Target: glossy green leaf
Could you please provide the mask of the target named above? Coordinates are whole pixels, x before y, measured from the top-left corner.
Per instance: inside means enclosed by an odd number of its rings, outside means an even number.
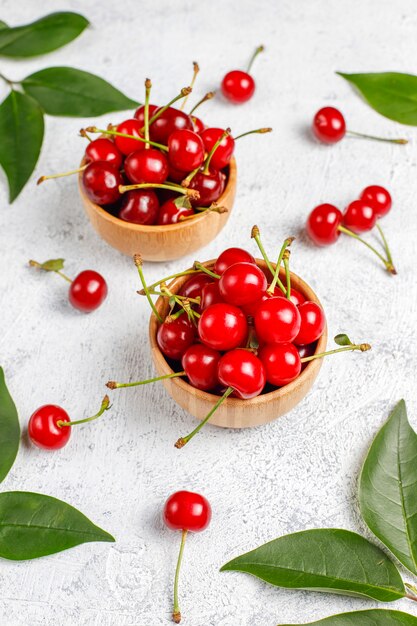
[[[31,175],[36,165],[42,145],[44,129],[43,113],[38,104],[30,97],[17,91],[12,91],[0,106],[0,164],[7,175],[9,186],[9,197],[11,202],[17,197]]]
[[[417,125],[417,76],[408,74],[394,72],[349,74],[336,72],[342,77],[354,85],[360,92],[370,106],[382,115],[390,119],[404,124],[413,126]]]
[[[359,498],[362,516],[371,530],[411,572],[417,575],[417,435],[408,422],[405,402],[401,400],[394,409],[386,423],[375,437],[364,464],[360,480]]]
[[[356,611],[332,616],[303,625],[305,626],[417,626],[417,617],[399,611],[380,609],[369,609],[371,610]],[[304,626],[301,624],[295,625],[295,624],[280,625],[281,626]]]
[[[222,571],[229,570],[246,572],[276,586],[295,589],[305,589],[343,594],[364,596],[385,602],[396,600],[405,596],[405,588],[397,568],[382,550],[359,535],[350,531],[338,529],[313,529],[284,536],[265,544],[254,550],[234,559],[222,567]]]
[[[30,57],[45,54],[63,46],[70,42],[80,35],[89,23],[87,19],[79,14],[71,12],[56,12],[41,18],[31,23],[20,26],[7,28],[8,29],[0,28],[0,56],[13,57]]]
[[[337,345],[344,346],[352,345],[352,343],[350,339],[346,334],[342,333],[343,334],[339,334],[334,337],[334,340]]]
[[[114,538],[105,531],[93,524],[85,515],[65,502],[52,497],[36,493],[15,491],[0,494],[0,557],[12,560],[24,560],[37,558],[62,551],[84,543],[97,541],[108,542],[113,542]]]
[[[4,480],[13,465],[18,452],[20,440],[20,428],[17,411],[15,405],[6,385],[3,369],[0,366],[0,483]]]
[[[69,67],[51,67],[37,72],[29,76],[22,81],[22,86],[26,93],[38,101],[45,112],[51,115],[81,117],[98,116],[109,112],[124,110],[136,107],[138,103],[127,97],[103,79],[93,74]]]
[[[58,271],[63,269],[64,267],[64,259],[60,258],[58,259],[51,259],[44,262],[40,265],[41,269],[45,270],[46,271]]]

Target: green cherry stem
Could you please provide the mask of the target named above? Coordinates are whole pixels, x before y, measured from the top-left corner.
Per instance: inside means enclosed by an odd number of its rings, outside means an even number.
[[[107,381],[106,386],[110,389],[115,390],[115,389],[131,387],[140,386],[160,381],[177,377],[185,376],[185,371],[175,372],[174,373],[140,381],[131,382],[127,383],[122,383],[114,381]]]
[[[362,343],[360,344],[353,344],[321,353],[316,354],[309,356],[301,358],[301,362],[304,363],[330,355],[342,352],[359,350],[359,351],[363,352],[367,351],[371,349],[371,345],[367,343]]]
[[[138,272],[143,289],[146,296],[153,312],[159,323],[162,323],[163,321],[161,316],[157,310],[155,305],[152,299],[144,277],[142,265],[143,265],[142,259],[139,254],[135,254],[133,258],[138,271]]]
[[[212,271],[198,261],[195,261],[193,267],[193,268],[206,274],[216,279],[220,279],[220,275]]]
[[[216,92],[214,91],[210,91],[205,94],[202,99],[197,102],[194,106],[189,113],[191,117],[195,111],[205,102],[215,97]]]
[[[168,146],[163,145],[159,143],[148,140],[148,141],[143,137],[120,132],[110,129],[98,129],[96,126],[86,127],[85,131],[96,134],[107,134],[112,136],[116,136],[123,137],[136,140],[143,143],[147,143],[147,144],[155,147],[163,151],[168,151]]]
[[[264,47],[263,45],[259,45],[261,46],[257,47],[252,56],[247,67],[247,72],[249,73],[252,67],[254,61],[259,54],[264,51]]]
[[[157,110],[153,116],[149,119],[149,125],[151,125],[169,108],[176,102],[182,98],[186,97],[192,92],[192,88],[190,87],[185,87],[181,89],[180,93],[165,105]],[[144,130],[144,128],[141,129]]]
[[[167,184],[163,183],[139,183],[141,184],[123,185],[119,185],[119,192],[122,193],[136,189],[147,188],[152,188],[165,189],[169,190],[174,191],[184,196],[187,196],[193,199],[198,200],[200,196],[199,192],[196,190],[186,188],[181,186],[174,183]]]
[[[408,139],[400,139],[384,138],[366,134],[356,132],[348,130],[346,133],[347,135],[359,138],[368,139],[388,143],[404,145],[408,144]]]
[[[277,283],[280,288],[285,295],[288,292],[279,277],[280,268],[284,254],[285,250],[291,245],[295,238],[293,237],[289,237],[284,240],[277,261],[275,269],[273,276],[273,280],[267,290],[270,295],[273,295]]]
[[[260,237],[260,230],[258,226],[254,225],[251,232],[251,238],[253,238],[257,244],[263,258],[272,276],[275,276],[275,271],[267,255]],[[286,292],[285,287],[284,287],[283,291]]]
[[[147,78],[145,81],[145,92],[144,115],[144,138],[146,142],[145,149],[150,149],[149,138],[150,140],[149,131],[149,105],[150,93],[152,85],[151,80]]]
[[[253,134],[262,134],[272,132],[273,129],[270,127],[264,127],[266,128],[262,128],[245,132],[235,137],[234,138],[235,141],[246,136]]]
[[[168,281],[176,279],[176,278],[191,275],[198,273],[198,270],[192,269],[188,270],[186,270],[178,273],[172,274],[148,286],[148,289],[151,290],[163,283],[167,283]],[[145,294],[140,294],[143,295]]]
[[[394,267],[392,256],[387,240],[381,226],[379,222],[377,222],[376,225],[382,239],[384,248],[386,253],[388,262],[391,263],[392,267]]]
[[[175,444],[175,448],[179,449],[185,446],[203,427],[209,420],[216,411],[227,398],[234,391],[232,387],[228,387],[222,396],[221,396],[207,415],[194,430],[184,437],[180,437]]]
[[[289,267],[290,251],[291,250],[286,249],[283,254],[283,261],[285,270],[286,282],[286,296],[289,301],[291,298],[291,280]]]
[[[83,172],[86,168],[87,168],[88,164],[85,164],[85,165],[79,168],[62,173],[41,176],[37,181],[37,185],[39,185],[45,181],[46,180],[54,179],[68,176]]]
[[[339,225],[338,228],[339,231],[359,241],[369,248],[382,262],[388,272],[394,275],[397,273],[392,263],[384,258],[374,247],[358,235],[352,231],[341,225]]]
[[[197,62],[193,62],[193,75],[192,80],[190,84],[190,89],[192,90],[194,86],[200,68]],[[181,104],[180,109],[182,112],[184,108],[188,99],[188,98],[190,91],[185,97]]]
[[[179,606],[178,587],[180,570],[182,561],[185,544],[188,530],[183,528],[182,533],[180,548],[176,568],[174,582],[174,598],[172,618],[175,623],[180,623],[181,619],[181,614]]]
[[[62,420],[57,420],[57,427],[67,427],[82,424],[93,421],[100,417],[103,413],[111,408],[110,399],[106,394],[102,401],[99,411],[94,415],[90,417],[74,421],[67,422]]]
[[[67,282],[72,283],[72,279],[68,277],[68,276],[58,269],[54,269],[53,267],[48,267],[48,261],[42,264],[34,260],[30,260],[28,264],[32,267],[36,267],[42,270],[47,271],[53,271],[67,281]]]

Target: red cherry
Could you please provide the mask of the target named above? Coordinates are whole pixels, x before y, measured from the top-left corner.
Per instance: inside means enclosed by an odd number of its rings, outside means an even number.
[[[223,303],[224,301],[220,293],[218,280],[205,285],[202,290],[201,293],[200,310],[204,310],[210,306],[214,304]]]
[[[177,204],[175,199],[170,199],[162,205],[159,211],[157,225],[168,225],[177,223],[180,221],[180,217],[188,217],[194,215],[193,209],[182,206]]]
[[[362,233],[370,230],[376,225],[377,216],[371,203],[364,200],[356,200],[348,205],[348,206],[343,217],[343,224],[349,229],[356,233]]]
[[[193,298],[201,297],[203,288],[208,284],[213,283],[213,278],[207,274],[203,273],[198,273],[191,276],[184,284],[179,291],[179,295],[183,296],[187,298]]]
[[[258,338],[265,343],[291,343],[295,338],[300,330],[301,320],[300,314],[298,309],[289,299],[278,297],[271,297],[260,304],[255,315],[255,327]]]
[[[281,344],[268,344],[261,349],[259,356],[265,368],[266,376],[267,381],[271,384],[278,387],[284,386],[297,378],[301,371],[301,359],[296,347],[291,343],[283,343]]]
[[[191,385],[198,389],[207,391],[215,389],[219,382],[217,373],[218,371],[218,365],[221,355],[218,351],[202,344],[194,344],[187,349],[182,358],[182,366]]]
[[[209,173],[198,172],[193,178],[190,183],[189,188],[198,191],[200,196],[198,200],[190,200],[194,206],[210,206],[212,203],[217,201],[223,192],[225,187],[225,175],[220,171],[210,169]]]
[[[196,168],[201,166],[204,160],[204,146],[201,136],[189,129],[175,130],[169,137],[168,142],[169,153],[168,153],[169,161],[173,168],[186,172],[190,172]]]
[[[211,519],[211,508],[208,500],[199,494],[187,491],[178,491],[169,497],[164,506],[163,517],[165,525],[172,530],[186,530],[194,532],[202,531],[208,527]]]
[[[176,360],[180,360],[187,349],[193,344],[195,337],[195,328],[193,324],[185,314],[183,314],[176,319],[169,318],[160,325],[157,334],[157,342],[160,349],[166,357]]]
[[[276,286],[274,289],[274,293],[272,296],[268,293],[264,293],[264,295],[258,300],[249,304],[245,305],[241,307],[245,314],[249,316],[254,317],[261,303],[271,297],[287,297],[283,293],[280,288]],[[296,301],[293,303],[297,305]],[[293,302],[292,298],[291,299]]]
[[[216,261],[214,268],[214,272],[220,275],[222,275],[225,270],[232,265],[242,262],[256,264],[254,257],[244,249],[233,247],[235,248],[229,248],[223,251],[219,256]]]
[[[346,135],[346,126],[344,117],[340,111],[333,107],[324,107],[317,112],[314,118],[312,127],[314,135],[323,143],[332,144],[341,140]]]
[[[159,201],[157,196],[151,189],[138,189],[136,190],[132,190],[124,194],[121,208],[118,214],[118,217],[123,220],[133,223],[149,225],[155,224],[158,216],[159,206]]]
[[[229,164],[233,154],[235,145],[235,142],[232,136],[228,133],[222,140],[214,152],[210,163],[213,168],[219,170],[224,168]],[[210,153],[216,143],[224,133],[224,129],[216,128],[207,128],[201,132],[201,137],[203,141],[206,152]]]
[[[312,356],[316,351],[317,344],[315,341],[314,343],[300,346],[301,345],[296,345],[297,350],[301,359],[306,358],[304,357]],[[301,364],[301,371],[302,371],[308,366],[309,362],[306,362]]]
[[[220,303],[209,307],[202,312],[198,325],[198,331],[201,341],[206,345],[216,350],[230,350],[239,346],[246,340],[248,330],[246,318],[242,311],[238,308],[230,304]]]
[[[155,122],[152,123],[150,127],[150,138],[154,141],[166,145],[169,137],[175,130],[187,129],[193,131],[193,123],[189,115],[173,107],[168,107]]]
[[[137,140],[126,137],[115,136],[115,143],[120,152],[125,155],[128,155],[132,152],[145,149],[145,143]],[[116,131],[120,133],[131,135],[138,137],[143,137],[143,133],[141,131],[143,125],[137,119],[133,118],[124,121],[117,126]]]
[[[31,441],[40,448],[52,450],[56,450],[62,448],[68,443],[71,433],[71,426],[58,426],[58,421],[69,422],[70,420],[69,416],[64,409],[56,405],[44,405],[37,409],[31,416],[28,425],[28,434]]]
[[[68,297],[73,307],[83,312],[91,312],[96,309],[102,304],[106,297],[108,292],[107,284],[104,278],[98,272],[91,270],[84,270],[77,275],[70,285]]]
[[[324,311],[317,303],[310,301],[306,301],[298,307],[299,314],[300,312],[301,322],[300,329],[294,341],[296,344],[305,345],[315,342],[323,333],[326,322]]]
[[[222,93],[226,99],[235,104],[240,104],[249,100],[253,95],[255,91],[255,82],[251,75],[246,72],[239,70],[234,70],[229,72],[225,75],[221,84]]]
[[[169,165],[169,173],[168,178],[169,180],[179,184],[183,181],[186,176],[184,171],[175,169],[170,163]]]
[[[200,118],[193,116],[190,118],[192,119],[193,127],[194,132],[201,134],[202,132],[206,127],[204,123],[202,122]]]
[[[115,168],[119,169],[122,164],[123,158],[121,153],[116,146],[113,141],[107,138],[98,138],[98,139],[91,141],[88,145],[85,151],[86,160],[90,162],[102,161],[113,164]]]
[[[290,299],[297,307],[306,301],[306,299],[302,293],[295,289],[296,288],[291,287],[290,294]],[[276,288],[274,294],[276,296],[282,297],[286,297],[286,295],[280,290],[282,289]]]
[[[144,150],[137,150],[133,152],[125,159],[124,166],[126,175],[131,182],[135,184],[147,183],[158,184],[164,183],[168,176],[169,168],[167,159],[163,153],[156,149],[151,148]]]
[[[102,162],[92,162],[85,169],[82,176],[83,186],[87,195],[92,202],[101,205],[106,205],[115,203],[120,198],[119,185],[123,184],[122,176],[119,170],[110,163]]]
[[[222,297],[226,302],[240,306],[250,304],[259,300],[265,292],[267,287],[267,282],[266,277],[260,268],[251,263],[236,263],[225,270],[221,276],[219,283],[219,290]]]
[[[330,204],[323,204],[314,208],[308,218],[306,227],[308,235],[317,245],[322,246],[329,245],[336,242],[341,234],[338,228],[343,219],[343,213],[337,208]]]
[[[265,370],[263,365],[259,358],[249,350],[243,349],[237,349],[227,352],[220,360],[218,370],[218,376],[220,381],[224,386],[233,388],[236,396],[242,399],[249,399],[255,397],[261,393],[266,383]]]
[[[382,217],[387,214],[390,210],[392,205],[392,199],[390,193],[383,187],[376,185],[372,185],[367,187],[363,190],[361,194],[360,199],[370,204],[373,208],[375,212],[378,217]]]
[[[145,121],[145,107],[146,106],[142,105],[135,111],[134,116],[138,121],[141,127],[141,129],[144,125]],[[149,104],[148,107],[148,119],[150,120],[158,109],[158,106],[153,104]]]

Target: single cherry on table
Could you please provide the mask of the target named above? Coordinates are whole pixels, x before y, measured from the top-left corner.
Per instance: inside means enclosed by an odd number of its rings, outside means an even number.
[[[251,99],[255,91],[255,81],[249,72],[250,72],[253,63],[258,54],[264,51],[264,46],[259,46],[255,51],[251,58],[246,71],[238,70],[229,71],[224,77],[221,84],[221,89],[225,98],[234,104],[241,104]]]

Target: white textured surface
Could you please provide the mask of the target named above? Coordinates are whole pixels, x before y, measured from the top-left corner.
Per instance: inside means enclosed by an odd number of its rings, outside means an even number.
[[[370,110],[333,71],[415,71],[417,15],[414,0],[315,1],[193,2],[189,0],[126,2],[66,0],[60,7],[82,11],[94,25],[76,42],[48,57],[19,62],[0,61],[2,71],[16,79],[48,65],[68,64],[101,74],[130,95],[141,99],[144,76],[154,79],[154,99],[163,103],[188,82],[193,59],[201,64],[198,95],[217,85],[225,71],[243,64],[256,44],[265,43],[267,50],[254,69],[259,88],[252,102],[238,109],[216,100],[205,108],[205,120],[216,125],[230,125],[235,133],[267,124],[274,127],[273,135],[243,139],[238,147],[239,187],[235,209],[228,225],[217,241],[199,253],[199,259],[211,258],[228,245],[239,244],[255,251],[248,234],[254,221],[260,225],[267,247],[274,254],[284,236],[299,232],[310,208],[326,200],[342,207],[368,184],[382,183],[392,190],[396,206],[384,222],[400,273],[392,279],[353,241],[341,241],[333,249],[317,250],[301,234],[293,248],[293,268],[315,287],[325,305],[331,336],[342,330],[374,345],[371,354],[338,356],[325,362],[313,392],[293,413],[267,426],[238,433],[209,427],[181,452],[172,447],[175,440],[194,426],[193,419],[172,402],[160,384],[114,394],[114,407],[99,424],[74,429],[71,445],[52,455],[23,443],[17,462],[1,488],[38,491],[67,500],[117,537],[117,544],[90,544],[35,562],[0,562],[0,623],[4,626],[156,626],[169,624],[173,573],[180,537],[164,528],[159,515],[165,498],[180,487],[202,492],[212,503],[214,516],[207,532],[189,538],[180,585],[184,623],[194,626],[270,626],[285,622],[306,622],[340,611],[374,606],[370,601],[275,589],[245,575],[217,571],[227,559],[284,533],[319,526],[339,526],[367,533],[358,513],[356,494],[358,472],[366,449],[396,400],[405,396],[412,422],[417,426],[416,367],[416,130],[395,125]],[[135,292],[139,281],[131,261],[106,246],[91,229],[77,195],[75,178],[34,187],[38,175],[71,168],[79,162],[83,141],[76,135],[84,120],[47,118],[44,148],[34,177],[13,206],[7,206],[5,179],[0,182],[1,317],[0,358],[24,428],[33,409],[44,403],[59,403],[75,418],[96,411],[108,378],[141,378],[152,374],[147,339],[148,308]],[[31,257],[42,260],[63,255],[69,275],[89,267],[102,271],[111,289],[105,305],[91,316],[79,315],[67,305],[65,284],[58,277],[30,271],[25,262]],[[341,107],[352,129],[414,139],[406,148],[350,139],[330,149],[312,142],[306,129],[315,111],[325,103]],[[59,8],[50,0],[19,3],[13,0],[0,0],[0,17],[13,25]],[[193,257],[173,263],[145,267],[147,278],[153,279],[191,264]],[[394,605],[417,615],[416,607],[404,601]],[[103,122],[121,120],[123,113],[104,117]]]

